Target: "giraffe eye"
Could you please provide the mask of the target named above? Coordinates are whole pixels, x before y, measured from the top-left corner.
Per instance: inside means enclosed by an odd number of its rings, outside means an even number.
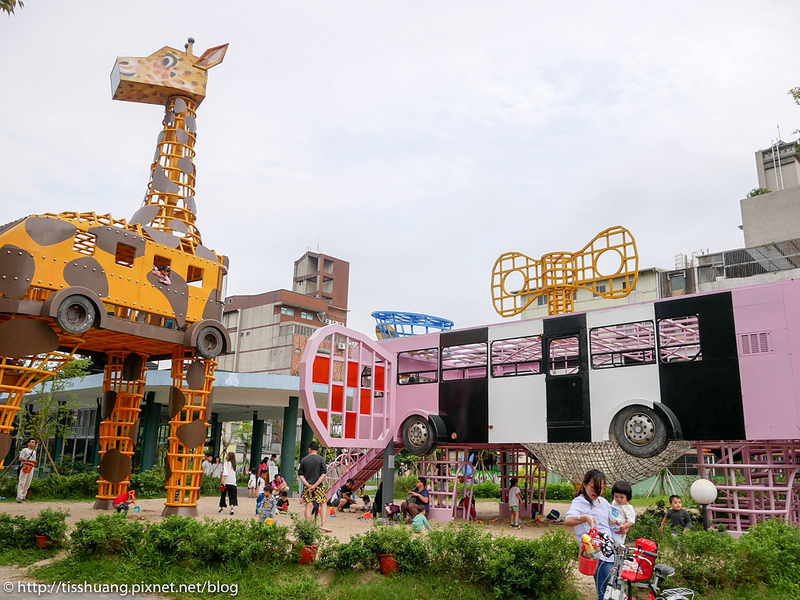
[[[177,59],[175,56],[171,55],[166,55],[162,60],[162,62],[163,66],[168,68],[171,67],[175,66],[177,63]]]

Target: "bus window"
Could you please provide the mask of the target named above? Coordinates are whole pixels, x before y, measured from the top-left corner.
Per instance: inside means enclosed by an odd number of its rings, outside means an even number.
[[[425,349],[398,353],[398,384],[403,385],[429,383],[438,382],[439,348]]]
[[[491,371],[493,377],[521,376],[542,373],[542,341],[541,336],[532,336],[493,341],[491,347]]]
[[[660,362],[697,361],[702,360],[702,352],[699,328],[699,318],[696,314],[672,318],[658,320],[659,354]]]
[[[579,338],[576,336],[552,339],[549,342],[549,355],[548,374],[553,376],[558,375],[570,375],[579,373],[580,369],[580,350]]]
[[[590,332],[591,366],[596,369],[655,363],[655,340],[654,325],[652,321],[645,321],[594,328]]]
[[[487,374],[487,343],[474,343],[455,346],[443,347],[441,362],[443,381],[449,381],[480,378],[485,378]]]
[[[90,233],[79,230],[77,230],[74,236],[73,243],[73,250],[74,252],[88,256],[93,256],[96,248],[96,236]]]

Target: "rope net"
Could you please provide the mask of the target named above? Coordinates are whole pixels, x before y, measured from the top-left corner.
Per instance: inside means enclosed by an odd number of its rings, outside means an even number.
[[[575,484],[581,484],[586,472],[591,469],[600,469],[606,476],[607,482],[612,483],[623,479],[634,485],[656,475],[681,456],[687,453],[692,447],[692,443],[687,441],[671,441],[660,454],[647,458],[634,457],[623,450],[616,442],[604,442],[550,443],[526,443],[522,445],[530,451],[544,464],[548,471],[554,473]]]

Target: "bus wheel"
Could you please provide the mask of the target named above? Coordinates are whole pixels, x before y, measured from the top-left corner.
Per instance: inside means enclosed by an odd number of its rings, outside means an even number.
[[[204,358],[209,359],[215,358],[222,353],[224,346],[224,338],[222,333],[216,328],[211,326],[207,326],[200,331],[197,338],[196,345],[197,352]]]
[[[422,456],[430,454],[436,446],[436,434],[430,422],[427,418],[417,415],[413,415],[404,421],[402,429],[402,437],[405,448],[413,455]]]
[[[639,405],[626,407],[618,413],[613,423],[613,433],[617,442],[624,451],[631,455],[642,458],[651,457],[659,453],[666,447],[668,427],[663,418],[655,410]]]
[[[94,324],[96,316],[96,310],[93,304],[88,298],[75,294],[67,297],[59,306],[56,316],[56,320],[58,324],[66,333],[75,334],[82,334],[89,330]]]

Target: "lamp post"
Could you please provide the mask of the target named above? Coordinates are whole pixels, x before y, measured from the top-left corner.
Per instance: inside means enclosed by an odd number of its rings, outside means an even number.
[[[707,506],[716,500],[718,492],[716,486],[710,481],[706,479],[699,479],[692,483],[690,490],[691,496],[697,503],[701,505],[703,518],[703,526],[705,530],[709,529],[708,511]]]

